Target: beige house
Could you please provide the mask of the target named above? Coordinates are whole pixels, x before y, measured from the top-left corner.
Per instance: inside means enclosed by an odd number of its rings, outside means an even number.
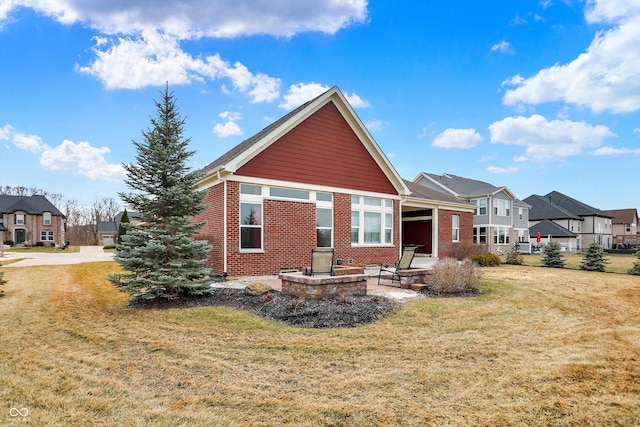
[[[637,209],[633,208],[628,209],[608,210],[605,212],[612,216],[612,230],[614,245],[617,246],[627,247],[632,246],[632,247],[637,246],[639,239],[638,235],[639,231],[638,227],[639,219]]]

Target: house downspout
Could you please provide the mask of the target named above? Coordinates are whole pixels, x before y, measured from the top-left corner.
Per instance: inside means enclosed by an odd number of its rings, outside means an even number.
[[[228,270],[227,259],[227,183],[226,179],[222,179],[220,170],[217,170],[218,178],[223,181],[223,273],[225,277]]]
[[[432,230],[436,230],[432,234],[432,257],[438,258],[438,252],[439,230],[439,209],[437,206],[433,208],[432,221]]]

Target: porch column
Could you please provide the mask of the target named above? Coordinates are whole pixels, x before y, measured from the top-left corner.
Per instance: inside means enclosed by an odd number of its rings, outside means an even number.
[[[432,210],[432,257],[438,257],[438,252],[439,230],[439,208],[435,205]]]

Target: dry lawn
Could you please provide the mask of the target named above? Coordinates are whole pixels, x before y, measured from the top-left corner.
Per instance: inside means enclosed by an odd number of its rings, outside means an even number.
[[[629,254],[609,254],[605,253],[604,257],[607,262],[605,266],[605,272],[627,273],[630,268],[632,268],[634,263],[640,261],[635,255]],[[564,259],[566,268],[575,269],[579,269],[580,264],[583,262],[582,254],[573,253],[571,254],[562,254]],[[543,255],[539,254],[523,255],[525,265],[538,266],[542,266],[542,261]],[[507,256],[502,256],[503,263]]]
[[[225,426],[294,426],[552,425],[640,425],[640,276],[512,266],[485,269],[482,297],[426,299],[405,304],[395,316],[373,325],[351,329],[316,330],[291,328],[228,308],[138,311],[127,307],[127,299],[104,279],[118,268],[114,262],[51,267],[6,268],[5,297],[0,300],[0,424],[18,420],[9,416],[10,408],[29,408],[28,425]]]

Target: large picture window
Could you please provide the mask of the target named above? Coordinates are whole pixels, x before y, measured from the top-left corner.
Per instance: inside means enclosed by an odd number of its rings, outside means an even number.
[[[352,196],[351,242],[355,245],[389,245],[393,244],[393,201],[391,200],[356,196]]]

